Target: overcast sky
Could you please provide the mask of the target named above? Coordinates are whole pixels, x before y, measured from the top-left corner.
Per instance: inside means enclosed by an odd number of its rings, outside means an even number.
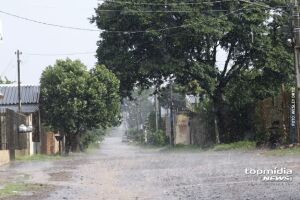
[[[39,84],[39,80],[42,72],[46,67],[55,63],[56,59],[64,59],[68,57],[72,59],[80,59],[88,68],[92,68],[96,64],[95,52],[97,47],[96,44],[99,39],[100,32],[83,31],[63,29],[34,23],[16,18],[0,13],[0,20],[2,24],[3,40],[0,44],[0,77],[6,77],[13,81],[17,81],[17,64],[15,52],[18,49],[24,53],[21,56],[21,80],[22,84],[30,84],[35,85]],[[96,0],[0,0],[0,10],[20,16],[44,22],[55,24],[93,29],[97,29],[94,24],[90,24],[88,19],[94,14],[94,9],[100,1]],[[90,54],[66,56],[35,56],[27,54],[58,54],[81,53],[83,52],[91,52]],[[218,57],[218,64],[221,69],[224,62],[225,53],[221,51]]]
[[[97,47],[96,43],[99,38],[99,32],[94,32],[73,30],[63,29],[37,24],[19,19],[0,13],[0,19],[2,23],[3,40],[0,44],[0,77],[6,76],[9,80],[17,81],[17,66],[16,55],[13,53],[18,49],[24,53],[21,56],[21,80],[22,84],[39,84],[40,75],[46,67],[55,63],[56,59],[68,57],[72,59],[79,59],[90,68],[96,64],[95,53],[91,53],[87,55],[67,56],[33,56],[27,54],[59,54],[83,52],[95,52]],[[55,24],[86,28],[97,29],[94,24],[90,24],[88,18],[94,14],[94,9],[97,5],[98,0],[9,0],[0,0],[0,10],[18,15],[24,17]]]

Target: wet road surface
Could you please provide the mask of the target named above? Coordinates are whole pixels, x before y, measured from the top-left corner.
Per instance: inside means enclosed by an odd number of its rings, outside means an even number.
[[[49,186],[45,189],[27,196],[11,197],[10,200],[36,199],[53,200],[65,199],[80,200],[157,200],[179,199],[186,200],[210,200],[219,199],[232,200],[249,199],[300,200],[300,156],[275,157],[262,155],[260,151],[245,152],[233,151],[216,152],[208,151],[204,152],[196,151],[172,151],[159,148],[145,148],[121,142],[122,130],[116,128],[113,134],[105,139],[100,149],[91,154],[80,154],[68,159],[53,161],[18,162],[0,168],[0,187],[1,181],[22,181],[28,183],[36,183]],[[261,176],[245,174],[245,169],[273,169],[276,168],[287,168],[293,170],[292,182],[262,182]]]

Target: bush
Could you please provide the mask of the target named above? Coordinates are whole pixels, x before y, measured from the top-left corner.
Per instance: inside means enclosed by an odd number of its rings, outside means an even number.
[[[148,133],[147,138],[147,143],[153,145],[162,146],[168,144],[168,138],[163,130],[159,130],[155,132],[152,132]]]
[[[106,130],[100,129],[95,129],[93,130],[89,130],[87,131],[83,134],[82,135],[80,139],[84,149],[86,149],[90,146],[89,145],[97,142],[102,141],[106,133]]]
[[[256,148],[256,143],[251,141],[238,141],[240,142],[236,142],[227,144],[223,144],[215,145],[216,146],[212,149],[215,151],[219,151],[232,150],[252,150]]]
[[[144,137],[143,130],[132,129],[128,129],[130,130],[127,130],[126,135],[127,133],[127,138],[134,141],[138,142],[142,142],[143,144],[144,140]]]

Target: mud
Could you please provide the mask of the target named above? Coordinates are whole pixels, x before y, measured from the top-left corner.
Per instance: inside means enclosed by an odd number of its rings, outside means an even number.
[[[145,148],[122,143],[122,130],[118,129],[103,142],[100,149],[92,154],[80,154],[66,160],[35,162],[14,163],[8,166],[0,167],[0,186],[2,181],[22,181],[28,183],[35,183],[48,185],[42,191],[34,193],[30,198],[27,196],[10,198],[10,200],[36,199],[53,200],[65,199],[80,200],[131,200],[171,200],[175,199],[190,200],[212,200],[216,199],[235,200],[246,199],[272,200],[300,200],[300,156],[287,156],[281,157],[267,156],[258,151],[245,152],[235,151],[216,152],[178,151],[163,151],[159,149]],[[263,182],[259,176],[245,174],[245,168],[272,169],[276,167],[293,169],[293,180],[289,182]]]

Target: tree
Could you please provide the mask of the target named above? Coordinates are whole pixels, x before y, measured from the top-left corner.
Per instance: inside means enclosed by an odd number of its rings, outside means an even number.
[[[141,126],[144,126],[147,120],[149,114],[153,111],[155,107],[151,101],[151,95],[153,92],[151,89],[142,91],[138,90],[140,89],[135,89],[132,93],[132,99],[127,98],[123,100],[123,110],[125,115],[125,119],[129,128],[134,128],[138,130],[139,130]]]
[[[167,109],[171,108],[171,103],[172,101],[173,110],[176,110],[181,111],[185,109],[186,109],[186,101],[185,92],[179,85],[173,84],[175,85],[168,84],[167,86],[160,89],[159,98],[158,97],[161,106]],[[172,94],[171,95],[171,90],[172,90]],[[171,88],[172,86],[172,89]]]
[[[147,88],[153,85],[159,85],[169,78],[175,78],[176,82],[185,85],[191,82],[196,81],[210,99],[213,105],[215,127],[216,143],[222,141],[224,126],[223,115],[227,89],[235,84],[236,77],[251,74],[266,88],[270,88],[269,85],[278,85],[288,80],[293,69],[291,49],[288,45],[288,37],[284,32],[284,26],[287,22],[286,8],[282,7],[282,0],[277,0],[262,2],[233,0],[229,1],[213,1],[209,3],[198,0],[194,2],[199,4],[181,4],[171,1],[164,5],[164,1],[156,0],[150,5],[141,4],[116,3],[108,1],[100,5],[96,10],[96,14],[91,21],[96,23],[99,29],[104,30],[98,43],[97,57],[99,63],[103,63],[117,75],[121,81],[121,95],[126,96],[130,95],[130,91],[137,85]],[[220,52],[226,52],[226,60],[222,65],[216,61]],[[264,81],[260,79],[263,77],[269,77],[269,75],[281,78]],[[114,12],[104,12],[100,10],[118,10]],[[155,12],[138,12],[144,10],[149,10]],[[175,12],[177,11],[190,11],[188,12]]]
[[[4,78],[3,80],[1,76],[0,78],[0,84],[11,84],[15,82],[13,81],[11,81],[6,78],[8,77],[4,77]]]
[[[119,81],[112,72],[111,72],[103,66],[98,65],[93,69],[89,71],[87,69],[79,60],[73,61],[69,59],[65,60],[58,60],[54,66],[48,66],[42,74],[40,82],[41,84],[41,92],[40,105],[44,123],[53,129],[60,132],[66,136],[67,152],[68,152],[71,145],[76,148],[81,135],[86,133],[87,130],[95,129],[100,127],[105,128],[114,125],[119,122],[120,100],[118,93],[119,91]]]

